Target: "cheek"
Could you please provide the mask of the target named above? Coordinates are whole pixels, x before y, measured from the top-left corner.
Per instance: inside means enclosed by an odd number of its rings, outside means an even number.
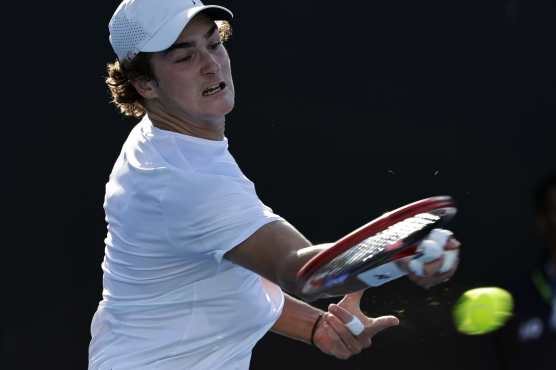
[[[222,69],[224,75],[231,81],[232,81],[231,70],[231,65],[229,57],[227,52],[226,49],[223,49],[221,54],[219,56],[219,61],[218,61]]]
[[[191,88],[193,80],[193,76],[182,64],[171,64],[168,62],[155,71],[155,75],[157,78],[161,90],[166,92],[166,95],[178,94]]]
[[[169,76],[169,78],[162,83],[160,85],[164,95],[168,100],[175,100],[178,104],[183,103],[191,105],[199,98],[198,90],[194,84],[191,80],[184,77],[176,74],[175,76]]]

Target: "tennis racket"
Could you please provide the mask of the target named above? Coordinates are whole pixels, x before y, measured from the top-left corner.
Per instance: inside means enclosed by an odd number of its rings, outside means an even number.
[[[343,285],[364,287],[380,285],[405,274],[394,262],[401,258],[411,257],[410,266],[416,269],[427,261],[437,259],[443,252],[442,247],[452,233],[445,230],[437,230],[431,234],[434,229],[442,227],[455,215],[457,210],[453,199],[448,196],[436,196],[414,202],[387,213],[366,224],[345,236],[307,262],[298,272],[297,276],[300,281],[303,293],[309,295],[317,295],[324,292],[331,291]],[[437,241],[437,247],[425,245],[430,241]],[[449,259],[454,260],[456,256],[451,255]],[[445,261],[447,265],[451,261]]]

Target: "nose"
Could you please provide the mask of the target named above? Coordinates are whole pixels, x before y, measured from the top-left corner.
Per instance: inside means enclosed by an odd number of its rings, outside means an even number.
[[[217,61],[216,56],[209,51],[205,50],[201,52],[202,65],[201,63],[201,73],[204,74],[213,74],[217,73],[220,69],[220,63]]]

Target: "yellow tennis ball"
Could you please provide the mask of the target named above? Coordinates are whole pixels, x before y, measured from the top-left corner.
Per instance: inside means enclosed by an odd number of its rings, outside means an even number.
[[[494,331],[504,325],[511,315],[513,307],[513,299],[511,294],[507,291],[501,288],[495,287],[483,287],[469,290],[463,293],[454,306],[453,313],[454,320],[457,330],[465,334],[474,335],[479,335]]]

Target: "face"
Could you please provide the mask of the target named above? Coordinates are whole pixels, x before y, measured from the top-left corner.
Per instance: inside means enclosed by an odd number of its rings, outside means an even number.
[[[193,124],[214,124],[223,123],[225,115],[233,109],[235,93],[231,73],[230,60],[227,52],[222,43],[216,24],[205,15],[198,15],[187,25],[175,43],[165,51],[154,54],[151,61],[156,81],[149,82],[152,89],[151,96],[147,96],[147,105],[154,104],[164,111],[180,119]]]

